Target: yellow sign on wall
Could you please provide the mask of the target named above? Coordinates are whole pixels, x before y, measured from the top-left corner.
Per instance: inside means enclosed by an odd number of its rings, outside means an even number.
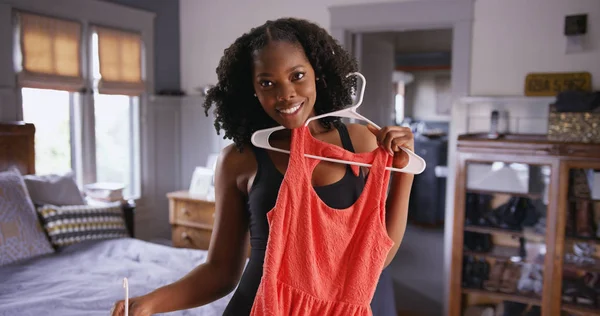
[[[568,90],[585,91],[591,91],[592,87],[592,78],[590,72],[576,72],[572,73],[532,73],[527,75],[525,81],[525,96],[555,96],[560,92]]]

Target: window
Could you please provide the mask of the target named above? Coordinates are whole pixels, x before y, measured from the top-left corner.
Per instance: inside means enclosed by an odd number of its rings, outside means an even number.
[[[36,129],[35,137],[36,167],[36,172],[40,174],[55,173],[62,173],[71,170],[72,161],[71,130],[71,102],[72,94],[66,91],[29,88],[22,88],[23,114],[23,120],[34,124]]]
[[[125,185],[124,196],[138,196],[140,191],[140,174],[139,170],[140,160],[138,156],[139,148],[139,96],[144,90],[141,69],[141,40],[138,34],[100,27],[95,27],[92,36],[93,78],[99,93],[94,93],[96,156],[96,181],[118,183]]]
[[[21,12],[16,12],[17,23],[15,41],[15,67],[17,71],[20,86],[71,91],[77,91],[84,87],[84,82],[81,69],[81,47],[80,43],[82,26],[78,22]]]
[[[15,16],[15,69],[22,94],[22,119],[36,125],[36,170],[38,174],[62,173],[74,170],[79,185],[95,182],[110,182],[124,184],[124,198],[138,198],[141,194],[141,185],[139,132],[140,98],[145,89],[143,61],[144,48],[140,33],[84,24],[80,22],[16,11]],[[89,73],[82,69],[92,69]]]
[[[95,124],[96,146],[96,177],[98,182],[106,182],[121,183],[125,185],[124,196],[134,196],[139,192],[138,175],[138,161],[137,152],[139,136],[137,132],[138,98],[124,95],[117,95],[95,94]]]

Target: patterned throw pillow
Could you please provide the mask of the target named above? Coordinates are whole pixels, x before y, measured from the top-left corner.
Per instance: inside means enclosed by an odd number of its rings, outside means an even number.
[[[1,266],[42,255],[53,253],[54,251],[47,238],[41,226],[25,185],[21,174],[16,168],[12,168],[4,172],[0,172],[0,266]]]
[[[58,248],[88,240],[97,240],[129,237],[125,224],[120,203],[115,203],[108,206],[81,205],[75,206],[61,206],[45,205],[37,208],[45,230],[48,235],[53,246]]]

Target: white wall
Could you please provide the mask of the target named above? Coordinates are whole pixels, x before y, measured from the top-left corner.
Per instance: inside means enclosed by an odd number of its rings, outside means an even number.
[[[405,91],[406,116],[411,116],[416,120],[439,121],[450,121],[451,114],[438,114],[436,108],[438,102],[445,100],[442,96],[438,96],[438,89],[450,89],[450,71],[423,71],[414,73],[414,81],[405,87]],[[436,83],[436,77],[440,77],[439,82]],[[451,102],[448,98],[447,102]]]
[[[394,69],[394,43],[391,37],[387,35],[375,34],[365,34],[360,36],[362,37],[362,45],[360,61],[360,72],[364,75],[367,80],[363,103],[359,108],[359,112],[380,126],[392,125],[394,121],[394,92],[392,80]]]
[[[183,90],[192,93],[196,87],[215,83],[217,79],[215,71],[224,49],[233,43],[235,39],[255,26],[262,25],[267,19],[275,19],[286,16],[310,19],[324,27],[329,29],[330,21],[328,7],[334,5],[353,4],[369,2],[386,2],[409,1],[409,0],[322,0],[288,1],[263,0],[257,1],[227,0],[213,1],[191,0],[180,0],[181,58],[181,84]]]
[[[475,13],[473,37],[471,77],[471,95],[523,95],[525,75],[531,72],[555,72],[588,71],[592,73],[594,89],[600,89],[600,0],[477,0],[475,4]],[[587,13],[590,51],[570,55],[566,54],[566,39],[563,33],[565,15]]]
[[[189,188],[193,172],[197,166],[205,166],[209,155],[215,153],[219,153],[221,149],[231,142],[229,141],[225,142],[222,137],[217,135],[214,126],[214,115],[205,116],[203,105],[204,97],[197,95],[194,96],[186,96],[181,99],[181,142],[182,146],[181,150],[181,181],[180,188],[185,189]],[[209,136],[214,134],[214,138]]]
[[[522,95],[525,75],[530,72],[555,71],[590,71],[595,79],[600,77],[600,0],[476,0],[475,9],[471,73],[471,95]],[[309,0],[302,2],[262,0],[258,1],[237,1],[233,0],[213,1],[181,0],[181,39],[182,89],[191,92],[195,87],[216,82],[215,69],[223,52],[237,37],[269,19],[287,16],[307,18],[329,28],[329,13],[327,8],[333,5],[368,3],[369,0]],[[589,35],[591,50],[581,54],[565,55],[566,40],[562,33],[565,14],[588,13]],[[600,88],[600,80],[593,80],[595,88]],[[390,2],[403,0],[386,0]]]

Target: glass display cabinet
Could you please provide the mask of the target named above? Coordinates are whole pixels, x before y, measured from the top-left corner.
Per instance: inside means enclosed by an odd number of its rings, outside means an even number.
[[[493,310],[495,315],[600,315],[600,250],[595,246],[600,244],[600,144],[568,143],[550,141],[543,135],[508,135],[495,139],[488,138],[486,134],[460,135],[457,145],[451,270],[448,308],[450,315],[483,315],[485,310]]]

